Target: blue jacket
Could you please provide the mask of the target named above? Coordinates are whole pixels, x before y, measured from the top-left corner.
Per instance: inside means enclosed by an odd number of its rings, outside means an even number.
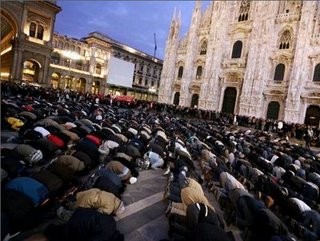
[[[22,193],[29,197],[33,202],[35,206],[39,205],[42,202],[48,197],[48,191],[46,187],[42,184],[35,180],[29,177],[18,177],[8,182],[5,187],[7,189],[12,189]]]

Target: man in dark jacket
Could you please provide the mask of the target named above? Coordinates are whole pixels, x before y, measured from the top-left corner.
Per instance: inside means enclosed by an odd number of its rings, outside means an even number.
[[[95,210],[86,208],[77,208],[70,219],[67,224],[58,226],[50,226],[45,230],[45,234],[49,239],[51,241],[123,241],[124,237],[116,228],[116,223],[113,217],[109,215],[102,214]]]

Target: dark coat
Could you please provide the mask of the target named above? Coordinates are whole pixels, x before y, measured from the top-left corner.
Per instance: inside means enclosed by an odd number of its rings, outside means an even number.
[[[73,214],[67,225],[66,229],[66,233],[69,241],[109,241],[124,240],[123,235],[119,233],[116,229],[116,223],[113,217],[108,215],[104,215],[95,210],[83,208],[77,208]]]

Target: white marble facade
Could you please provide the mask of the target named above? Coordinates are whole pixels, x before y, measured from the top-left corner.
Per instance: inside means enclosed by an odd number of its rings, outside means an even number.
[[[205,10],[201,12],[201,1],[196,1],[189,30],[185,36],[180,37],[181,13],[174,13],[166,44],[164,63],[160,84],[159,97],[159,102],[191,107],[195,105],[202,109],[216,110],[238,114],[266,118],[266,116],[291,122],[304,123],[307,110],[310,106],[320,114],[320,1],[214,1]]]

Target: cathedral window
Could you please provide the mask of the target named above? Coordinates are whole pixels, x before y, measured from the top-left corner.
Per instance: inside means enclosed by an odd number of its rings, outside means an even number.
[[[99,74],[100,76],[101,72],[101,68],[102,70],[101,64],[98,63],[96,66],[95,70],[96,74]]]
[[[278,64],[276,67],[274,75],[274,81],[283,81],[284,77],[285,69],[285,65],[283,64]]]
[[[69,44],[67,43],[65,43],[64,48],[65,50],[69,50]]]
[[[232,54],[231,58],[241,58],[242,46],[242,42],[240,41],[236,41],[233,46]]]
[[[143,84],[142,83],[142,78],[139,78],[139,85]]]
[[[149,85],[148,84],[148,79],[145,79],[145,86]]]
[[[280,39],[279,49],[289,49],[291,45],[290,42],[291,44],[291,34],[289,30],[285,30],[287,31],[284,31]]]
[[[238,21],[239,22],[248,20],[249,13],[250,7],[250,1],[248,0],[243,0],[241,3],[239,14]]]
[[[30,23],[29,36],[31,37],[35,37],[36,33],[36,24],[33,22]]]
[[[320,63],[316,65],[314,70],[313,81],[316,82],[320,82]]]
[[[203,66],[198,66],[197,68],[196,75],[196,79],[201,79],[203,70],[202,67]]]
[[[200,55],[206,55],[207,49],[207,41],[205,40],[201,43],[200,50]]]
[[[181,79],[183,75],[183,68],[184,67],[180,66],[178,72],[178,79]]]

